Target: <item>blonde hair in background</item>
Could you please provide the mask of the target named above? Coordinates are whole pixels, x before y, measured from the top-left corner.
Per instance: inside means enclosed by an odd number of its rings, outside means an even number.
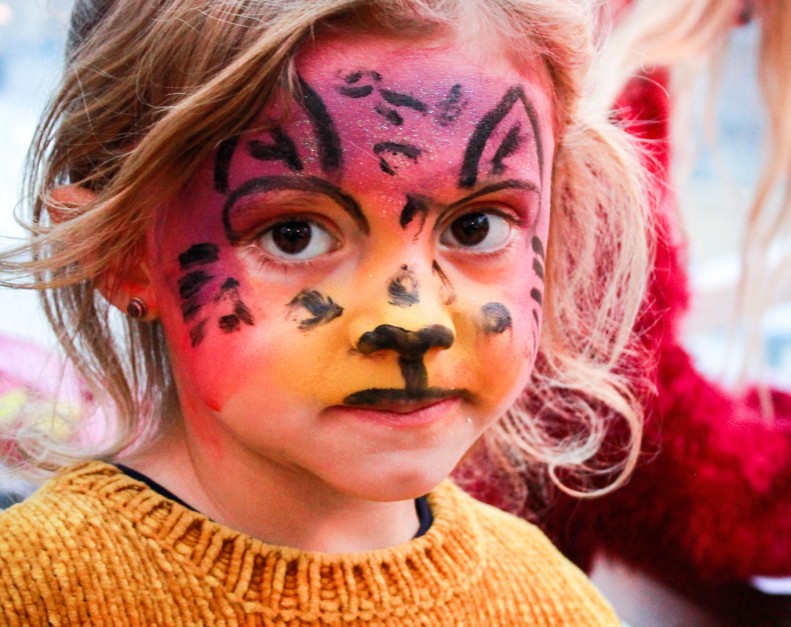
[[[791,109],[791,1],[782,0],[635,0],[616,20],[616,24],[604,35],[603,51],[591,90],[596,107],[609,108],[629,79],[645,68],[665,66],[672,70],[672,90],[674,146],[688,149],[690,111],[697,106],[693,101],[697,92],[691,88],[695,77],[706,75],[710,89],[707,105],[711,114],[724,58],[732,34],[740,22],[755,19],[760,29],[757,75],[768,124],[763,139],[763,161],[746,215],[739,289],[734,316],[742,321],[741,332],[748,359],[743,362],[742,377],[758,369],[762,361],[761,319],[768,306],[777,299],[791,297],[791,281],[787,269],[791,263],[791,117],[788,113]],[[710,115],[711,124],[706,133],[711,139],[715,136],[714,116]],[[765,402],[765,413],[771,414],[771,407]]]
[[[162,427],[162,420],[179,416],[160,323],[129,320],[113,310],[96,290],[109,270],[135,254],[155,209],[179,191],[198,166],[222,141],[243,131],[277,90],[295,91],[294,57],[303,41],[328,29],[393,33],[406,37],[458,32],[474,34],[511,55],[515,63],[544,63],[553,84],[557,146],[546,271],[545,318],[536,370],[522,400],[486,435],[482,443],[505,474],[521,485],[517,475],[532,464],[544,464],[554,477],[572,471],[609,473],[608,490],[623,481],[635,463],[640,443],[643,416],[624,362],[638,359],[631,332],[641,301],[652,252],[639,163],[626,135],[581,105],[580,91],[592,54],[593,8],[587,0],[312,0],[157,0],[135,3],[77,0],[67,68],[60,88],[41,124],[30,154],[31,244],[0,256],[0,274],[8,285],[35,276],[29,287],[40,290],[51,322],[68,355],[97,392],[103,393],[117,422],[116,437],[89,455],[109,459],[133,445],[144,446]],[[30,468],[65,464],[76,452],[57,446],[42,433],[17,443]],[[605,433],[616,420],[625,422],[629,436],[616,456],[600,469],[593,462]],[[53,206],[51,190],[67,182],[95,191],[96,200],[80,207]],[[561,438],[546,427],[559,421],[571,427]]]

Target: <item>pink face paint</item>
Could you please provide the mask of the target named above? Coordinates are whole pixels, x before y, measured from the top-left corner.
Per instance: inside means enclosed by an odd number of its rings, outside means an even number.
[[[270,465],[301,469],[330,489],[396,498],[399,494],[427,489],[450,470],[482,431],[509,407],[528,380],[536,347],[543,280],[543,246],[548,233],[550,172],[554,144],[547,81],[541,68],[513,68],[503,55],[484,54],[464,41],[413,43],[368,36],[338,36],[310,45],[297,60],[300,91],[287,116],[282,96],[264,109],[250,131],[223,144],[198,172],[176,201],[164,210],[150,236],[151,272],[186,420],[202,425],[193,432],[234,442]]]

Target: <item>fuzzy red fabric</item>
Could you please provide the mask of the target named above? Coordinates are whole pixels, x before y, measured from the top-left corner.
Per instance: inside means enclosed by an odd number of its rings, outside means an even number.
[[[735,396],[701,374],[680,342],[678,328],[689,301],[685,243],[681,240],[674,198],[666,186],[669,161],[667,71],[654,71],[631,81],[616,106],[629,131],[647,142],[647,166],[656,177],[657,194],[654,203],[659,240],[655,265],[639,328],[644,343],[657,362],[653,375],[658,395],[646,397],[646,429],[640,462],[628,484],[614,493],[591,500],[573,499],[556,490],[546,497],[546,485],[535,491],[521,514],[538,523],[569,558],[588,571],[596,554],[602,551],[653,575],[677,588],[743,580],[755,575],[791,576],[791,395],[773,391],[777,418],[770,422],[761,415],[755,390]],[[479,484],[473,491],[482,499],[498,504],[496,486]],[[616,427],[613,438],[620,437]]]

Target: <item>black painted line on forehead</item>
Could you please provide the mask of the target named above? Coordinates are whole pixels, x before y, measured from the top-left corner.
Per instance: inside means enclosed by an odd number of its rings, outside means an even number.
[[[179,265],[182,270],[186,270],[194,266],[210,264],[218,261],[219,257],[219,250],[217,246],[208,242],[202,242],[194,245],[178,256]]]
[[[268,131],[275,144],[266,144],[259,140],[252,140],[248,142],[248,149],[251,156],[255,159],[261,161],[282,161],[292,171],[303,171],[303,165],[299,155],[295,144],[289,135],[283,131],[279,126]]]
[[[448,206],[449,211],[455,209],[479,197],[506,189],[520,189],[538,193],[536,185],[529,181],[514,179],[503,181],[487,185],[481,188]]]
[[[375,144],[373,148],[375,154],[380,155],[383,153],[400,154],[405,156],[416,162],[418,158],[422,153],[422,149],[414,145],[389,141],[386,141]]]
[[[410,95],[401,93],[386,89],[380,89],[379,92],[382,97],[387,103],[397,107],[406,107],[422,113],[427,112],[427,107],[425,103]]]
[[[374,89],[372,85],[352,86],[342,85],[337,87],[338,92],[342,95],[353,99],[357,99],[366,97],[372,94]]]
[[[462,84],[454,84],[451,88],[447,96],[439,103],[435,119],[440,126],[447,126],[455,122],[462,113],[466,103],[462,101]]]
[[[382,116],[395,126],[402,126],[404,123],[404,118],[394,109],[385,106],[380,103],[376,105],[375,110],[376,113]]]
[[[521,102],[530,121],[535,140],[539,169],[539,176],[543,178],[543,152],[538,121],[534,108],[528,100],[522,87],[517,85],[510,88],[495,108],[486,113],[478,123],[466,149],[459,178],[458,187],[463,188],[471,187],[476,183],[481,159],[486,146],[491,136],[500,123],[505,119],[517,102]]]
[[[317,92],[313,90],[307,82],[300,75],[298,79],[300,87],[301,103],[311,121],[318,146],[320,164],[324,173],[339,172],[342,168],[342,154],[341,141],[333,120],[325,104]]]
[[[214,186],[216,191],[223,194],[227,194],[230,188],[229,177],[231,163],[238,143],[239,137],[233,137],[222,141],[217,150],[215,158],[214,181]]]
[[[383,153],[389,153],[395,155],[403,155],[417,163],[418,157],[423,153],[419,147],[409,144],[387,141],[375,144],[373,148],[376,155],[380,157],[380,168],[386,173],[392,176],[396,175],[396,172],[383,156]]]
[[[494,175],[499,175],[506,171],[506,167],[503,161],[517,150],[521,144],[522,137],[520,136],[521,126],[517,121],[510,129],[497,150],[492,160],[492,166],[491,173]]]
[[[235,204],[245,197],[253,194],[289,190],[323,194],[335,201],[355,222],[364,234],[370,234],[370,226],[357,201],[338,187],[320,178],[312,176],[287,176],[269,176],[248,180],[234,191],[226,201],[223,211],[223,223],[226,235],[231,244],[238,245],[242,234],[235,232],[231,220],[231,214]]]

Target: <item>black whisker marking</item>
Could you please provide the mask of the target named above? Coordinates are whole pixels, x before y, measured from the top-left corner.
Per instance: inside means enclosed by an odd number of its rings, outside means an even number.
[[[231,314],[220,317],[218,323],[218,328],[225,333],[229,333],[241,330],[240,329],[240,320],[235,314]]]
[[[196,295],[203,287],[207,283],[215,277],[202,270],[198,270],[189,273],[180,278],[178,281],[179,294],[182,299],[188,299]]]
[[[540,279],[544,280],[544,268],[541,262],[538,258],[533,258],[533,268],[535,273]]]
[[[492,302],[484,305],[481,309],[483,317],[483,329],[486,334],[501,334],[512,327],[512,318],[508,309],[501,303]]]
[[[542,301],[543,299],[541,291],[536,288],[533,288],[530,294],[533,299],[540,305],[542,305]]]
[[[178,256],[178,261],[181,270],[185,270],[198,265],[207,265],[218,261],[219,257],[219,248],[214,244],[206,242],[195,244]]]
[[[455,289],[454,289],[453,285],[436,260],[432,260],[432,270],[440,279],[443,288],[447,294],[444,299],[446,305],[453,303],[456,299]]]
[[[395,306],[405,308],[410,307],[419,302],[419,283],[415,274],[408,269],[408,266],[404,265],[391,281],[388,287],[389,303]]]
[[[197,325],[190,330],[189,334],[191,346],[194,347],[201,343],[205,336],[205,329],[208,319],[202,319]]]
[[[341,316],[344,310],[329,297],[323,295],[319,292],[315,290],[303,289],[286,305],[291,309],[302,307],[312,314],[311,318],[300,321],[299,328],[302,330],[310,330],[316,327],[327,323]]]
[[[188,322],[197,315],[201,308],[202,308],[203,304],[199,302],[194,299],[189,299],[181,304],[181,308],[182,318],[184,322]]]
[[[531,243],[534,252],[540,256],[542,260],[545,259],[545,253],[542,241],[538,236],[533,236]]]

